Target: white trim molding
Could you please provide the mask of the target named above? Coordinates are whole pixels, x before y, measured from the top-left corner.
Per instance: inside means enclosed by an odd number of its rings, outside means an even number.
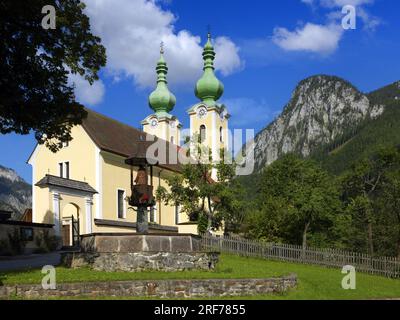
[[[50,186],[49,188],[50,192],[55,193],[68,195],[72,196],[83,197],[91,197],[93,194],[89,192],[78,190],[73,189],[64,187],[56,186]]]
[[[101,151],[96,145],[95,148],[95,155],[96,153],[95,159],[96,181],[96,189],[98,193],[94,196],[96,208],[96,218],[98,219],[102,219],[103,217],[102,207],[103,203],[102,198],[102,169],[103,161],[101,153]]]
[[[211,115],[212,117],[212,122],[211,135],[212,141],[211,145],[212,151],[212,162],[219,161],[219,150],[217,142],[217,138],[219,141],[219,130],[217,130],[217,117],[216,112],[217,111],[213,110]],[[214,167],[212,170],[212,174],[211,175],[214,180],[217,180],[217,171]]]
[[[35,168],[36,158],[39,148],[39,144],[37,143],[32,153],[27,161],[27,163],[31,165],[32,167],[32,215],[32,222],[43,222],[41,221],[37,221],[36,218],[36,189],[37,187],[35,185],[36,181],[35,176],[36,176],[36,172]]]
[[[126,200],[126,190],[122,188],[117,188],[116,191],[116,218],[119,219],[126,219],[127,211]],[[118,195],[119,197],[119,191],[123,191],[123,218],[119,217],[119,213],[118,208],[119,204],[119,200]]]
[[[92,232],[92,224],[93,220],[92,215],[92,204],[93,204],[91,196],[90,198],[86,197],[88,198],[85,198],[85,216],[86,232],[87,234],[91,234]]]
[[[59,193],[55,192],[52,193],[53,197],[53,205],[54,221],[55,236],[59,236],[61,235],[61,231],[60,214],[60,197]]]
[[[35,185],[35,166],[34,161],[32,164],[31,162],[32,168],[32,205],[32,221],[33,223],[37,222],[41,222],[40,221],[36,221],[36,189],[37,187]]]
[[[58,162],[58,171],[59,171],[57,176],[67,179],[71,179],[71,161],[69,160],[63,160],[65,161]],[[68,162],[68,178],[66,175],[67,169],[66,171],[67,166],[66,165]],[[60,172],[60,163],[61,165],[62,172]]]

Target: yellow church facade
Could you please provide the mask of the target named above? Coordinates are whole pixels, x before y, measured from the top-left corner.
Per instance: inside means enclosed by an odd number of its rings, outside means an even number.
[[[71,129],[72,140],[63,146],[58,152],[54,153],[43,145],[37,145],[29,158],[28,162],[32,167],[32,222],[54,224],[55,234],[61,236],[65,246],[73,245],[80,235],[95,233],[127,233],[136,232],[136,210],[129,206],[128,198],[131,194],[132,178],[139,168],[126,163],[126,159],[133,156],[146,158],[146,150],[151,144],[147,139],[149,134],[164,142],[174,150],[180,150],[181,138],[180,131],[182,126],[178,119],[170,113],[176,101],[174,95],[168,90],[166,78],[168,69],[161,50],[161,57],[157,65],[157,87],[149,98],[149,105],[155,112],[142,121],[143,131],[137,129],[88,109],[87,114],[81,125],[75,126]],[[215,160],[220,149],[228,147],[228,122],[229,114],[224,106],[215,102],[222,95],[223,85],[214,75],[213,61],[215,56],[209,36],[203,55],[205,63],[203,76],[196,84],[196,95],[201,101],[187,111],[190,119],[190,135],[198,134],[203,144],[210,148]],[[149,233],[188,233],[197,234],[197,223],[189,220],[188,214],[179,211],[179,206],[171,206],[157,200],[155,205],[149,209]],[[166,179],[171,175],[179,174],[181,169],[179,163],[159,163],[152,168],[151,181],[154,192],[160,186],[167,188]]]
[[[146,134],[140,131],[90,110],[88,110],[88,115],[81,125],[73,127],[71,132],[73,139],[59,151],[54,153],[42,145],[37,145],[29,160],[32,167],[32,183],[33,187],[32,202],[32,222],[55,224],[55,233],[62,236],[65,244],[72,244],[74,231],[73,221],[79,221],[79,234],[122,232],[136,232],[136,212],[129,205],[127,199],[131,191],[130,166],[125,163],[125,159],[135,152],[135,142],[140,143]],[[197,226],[195,222],[189,222],[186,214],[179,212],[179,208],[168,206],[161,202],[157,202],[155,206],[150,209],[149,220],[150,224],[149,231],[154,233],[165,232],[197,233]],[[156,166],[153,170],[153,183],[155,191],[160,185],[167,188],[166,177],[172,174],[178,174],[179,169],[172,166]],[[134,175],[138,168],[133,168]]]

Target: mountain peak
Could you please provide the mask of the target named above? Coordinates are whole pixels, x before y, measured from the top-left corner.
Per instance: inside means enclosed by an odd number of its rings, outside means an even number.
[[[12,169],[4,167],[0,165],[0,210],[9,210],[13,212],[12,217],[14,219],[19,219],[23,213],[25,209],[30,208],[31,206],[31,186],[27,183]]]
[[[299,82],[298,86],[300,86],[306,83],[334,83],[338,82],[354,88],[355,88],[350,82],[344,79],[334,75],[321,74],[318,74],[307,77]]]
[[[290,100],[279,117],[257,135],[255,139],[255,148],[254,153],[256,169],[274,161],[285,153],[294,152],[303,156],[308,156],[318,146],[332,142],[339,136],[350,130],[356,128],[366,119],[374,119],[384,111],[384,106],[371,103],[368,97],[347,81],[339,77],[327,75],[314,75],[299,82],[294,91]]]
[[[0,177],[2,177],[11,181],[12,182],[20,182],[24,180],[20,177],[18,175],[13,169],[4,167],[0,165]]]

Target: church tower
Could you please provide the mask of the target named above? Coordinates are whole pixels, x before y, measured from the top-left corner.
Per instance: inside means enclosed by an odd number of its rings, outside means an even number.
[[[214,67],[215,52],[211,42],[211,36],[208,32],[208,39],[203,50],[203,56],[204,64],[202,77],[197,82],[195,89],[195,95],[201,101],[194,105],[187,111],[190,118],[190,135],[199,137],[200,142],[206,147],[210,149],[213,161],[217,161],[220,157],[220,149],[228,149],[228,122],[229,116],[226,107],[222,104],[216,102],[222,96],[224,89],[222,82],[215,76]],[[213,171],[213,177],[215,180],[215,174]]]
[[[160,50],[160,58],[156,66],[157,78],[157,88],[149,95],[149,106],[154,112],[154,113],[145,118],[141,123],[143,126],[143,131],[175,144],[180,145],[180,130],[182,126],[176,117],[170,114],[176,102],[176,97],[168,90],[166,75],[167,77],[168,68],[163,56],[164,52],[162,44]]]

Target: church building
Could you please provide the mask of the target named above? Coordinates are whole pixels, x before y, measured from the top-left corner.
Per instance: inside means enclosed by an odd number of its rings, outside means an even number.
[[[168,90],[167,77],[168,68],[161,49],[161,56],[157,64],[157,88],[149,95],[149,105],[154,112],[142,121],[142,131],[86,108],[87,116],[80,125],[74,126],[71,130],[72,140],[56,153],[51,152],[45,145],[36,145],[28,161],[32,168],[32,222],[53,224],[56,235],[62,236],[63,246],[75,245],[80,235],[95,233],[125,233],[136,232],[136,212],[128,203],[132,183],[131,172],[136,173],[139,167],[132,167],[126,160],[133,157],[146,157],[146,151],[152,142],[147,141],[146,134],[165,141],[169,149],[179,152],[182,137],[181,133],[182,125],[175,115],[171,114],[176,103],[176,97]],[[195,94],[200,101],[187,110],[190,121],[190,135],[198,135],[202,143],[211,150],[214,159],[218,159],[220,148],[228,149],[228,121],[229,115],[225,106],[216,102],[223,94],[223,85],[216,77],[214,71],[215,53],[209,36],[203,51],[204,71],[195,88]],[[186,213],[180,212],[179,207],[166,205],[157,200],[155,205],[149,209],[149,233],[197,233],[197,221],[190,221]],[[155,190],[160,186],[167,188],[166,178],[171,175],[179,174],[181,170],[179,163],[159,163],[152,168],[152,184]]]

